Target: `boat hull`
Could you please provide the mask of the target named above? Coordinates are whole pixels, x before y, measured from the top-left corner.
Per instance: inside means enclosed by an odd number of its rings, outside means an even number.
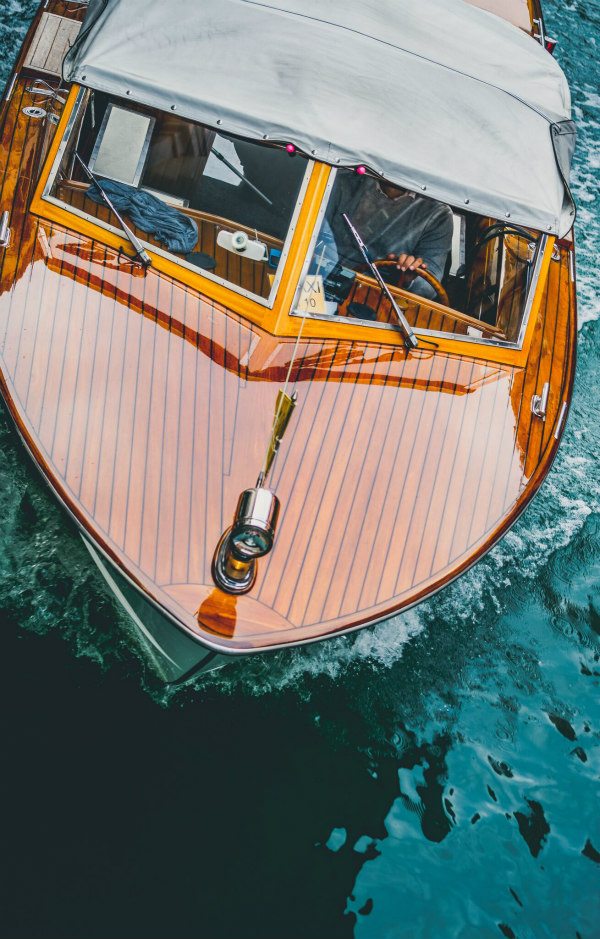
[[[151,663],[158,677],[167,684],[179,684],[201,675],[222,668],[231,658],[210,650],[179,627],[154,605],[120,572],[102,554],[85,535],[82,539],[94,562],[112,593],[125,613],[145,656]]]
[[[419,313],[436,326],[436,352],[426,342],[408,354],[395,330],[316,319],[302,323],[289,313],[327,182],[327,167],[315,163],[285,276],[272,310],[257,304],[157,256],[146,272],[126,261],[121,237],[104,225],[100,206],[94,219],[75,215],[72,206],[52,204],[43,196],[45,180],[79,92],[73,87],[53,144],[54,125],[30,118],[31,76],[22,72],[27,41],[0,113],[0,148],[6,170],[0,184],[0,207],[10,213],[11,239],[0,251],[0,387],[20,433],[50,487],[80,527],[95,562],[168,681],[179,680],[193,668],[210,665],[208,654],[239,655],[296,646],[373,624],[405,610],[446,586],[484,555],[516,521],[547,475],[564,429],[574,378],[576,330],[574,254],[570,240],[545,246],[522,347],[459,341],[444,333],[444,308],[434,303]],[[273,550],[258,562],[257,582],[248,595],[233,598],[217,590],[211,576],[212,555],[222,533],[231,523],[239,494],[255,481],[271,431],[275,400],[288,375],[297,386],[298,402],[270,480],[283,507]],[[532,403],[548,388],[545,415],[532,412]],[[53,0],[51,9],[73,15]]]

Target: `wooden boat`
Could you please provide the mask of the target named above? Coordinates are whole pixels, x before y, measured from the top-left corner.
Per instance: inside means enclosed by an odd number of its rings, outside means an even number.
[[[2,391],[22,439],[49,485],[79,527],[92,558],[139,630],[141,640],[164,680],[175,681],[239,655],[295,646],[370,625],[420,602],[464,572],[507,532],[544,481],[563,433],[573,383],[576,333],[573,212],[559,150],[554,163],[551,137],[571,146],[567,97],[536,0],[430,0],[431,61],[420,55],[423,27],[415,0],[385,4],[372,28],[352,5],[332,4],[332,22],[308,21],[296,4],[181,3],[176,25],[163,2],[46,0],[34,20],[3,98],[0,122],[0,362]],[[427,194],[452,209],[452,252],[435,299],[414,293],[415,283],[385,280],[367,264],[320,273],[320,239],[336,180],[351,178],[356,187],[360,176]],[[361,97],[372,58],[397,88],[397,75],[384,71],[387,56],[438,77],[437,93],[422,100],[404,124],[405,145],[383,150],[399,127],[388,101]],[[131,210],[120,222],[98,191],[92,200],[90,175],[102,188],[113,179],[162,205],[179,238],[196,229],[195,247],[176,250]],[[330,72],[343,67],[336,132],[327,148],[313,127],[324,115],[303,100],[312,77],[326,83]],[[453,93],[457,131],[444,152],[440,124]],[[471,42],[477,75],[460,75],[443,56],[464,55]],[[490,121],[477,140],[481,160],[467,166],[484,108]],[[497,56],[504,61],[504,87],[485,79]],[[247,44],[253,61],[225,54],[235,41]],[[527,136],[503,135],[507,121],[522,120]],[[457,24],[456,41],[439,45],[449,17]],[[171,68],[177,88],[146,77]],[[408,29],[408,52],[393,45],[400,24]],[[537,100],[551,89],[563,105],[546,108]],[[356,82],[356,41],[365,59]],[[304,102],[282,126],[297,94]],[[356,98],[352,121],[338,116]]]

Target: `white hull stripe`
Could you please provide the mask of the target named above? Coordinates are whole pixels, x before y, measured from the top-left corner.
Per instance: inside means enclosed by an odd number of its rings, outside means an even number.
[[[91,556],[103,577],[130,617],[146,638],[160,653],[164,657],[179,670],[182,667],[168,655],[149,631],[130,604],[121,590],[104,565],[104,563],[95,550],[89,543],[86,538],[82,536],[83,541]]]

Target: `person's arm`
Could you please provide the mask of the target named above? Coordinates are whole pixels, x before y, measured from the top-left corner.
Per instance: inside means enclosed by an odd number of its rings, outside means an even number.
[[[425,230],[415,250],[423,259],[428,269],[440,282],[444,275],[449,252],[451,251],[453,234],[453,217],[451,209],[447,206],[443,206],[443,211],[435,216]]]
[[[427,282],[418,276],[419,267],[427,268],[440,282],[444,276],[447,259],[452,246],[453,228],[453,219],[452,212],[449,207],[438,203],[429,222],[416,243],[411,254],[405,253],[397,255],[398,269],[404,272],[414,272],[414,279],[406,286],[411,292],[428,299],[433,299],[437,296],[434,288]]]
[[[423,260],[423,265],[441,282],[444,275],[449,252],[451,252],[453,232],[453,219],[452,212],[448,206],[439,207],[444,211],[435,214],[430,223],[426,228],[416,247],[415,251]],[[431,285],[417,276],[410,286],[411,292],[428,299],[435,299],[436,293]]]

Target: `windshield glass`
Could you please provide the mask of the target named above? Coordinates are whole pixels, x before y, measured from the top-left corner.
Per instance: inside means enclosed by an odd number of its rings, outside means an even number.
[[[102,196],[101,188],[138,238],[172,253],[181,261],[258,297],[269,298],[286,249],[286,243],[309,161],[300,154],[289,154],[284,147],[266,146],[223,135],[170,113],[160,112],[90,91],[73,125],[68,142],[47,193],[54,198],[114,226],[119,225]],[[81,160],[101,185],[91,182]]]
[[[391,326],[398,325],[397,304],[412,329],[499,342],[517,343],[521,332],[533,267],[541,239],[538,233],[466,212],[459,212],[440,202],[380,180],[364,172],[338,170],[299,297],[298,312],[324,316],[334,316]],[[378,283],[379,274],[387,284],[394,303]],[[360,243],[364,243],[366,258]]]

